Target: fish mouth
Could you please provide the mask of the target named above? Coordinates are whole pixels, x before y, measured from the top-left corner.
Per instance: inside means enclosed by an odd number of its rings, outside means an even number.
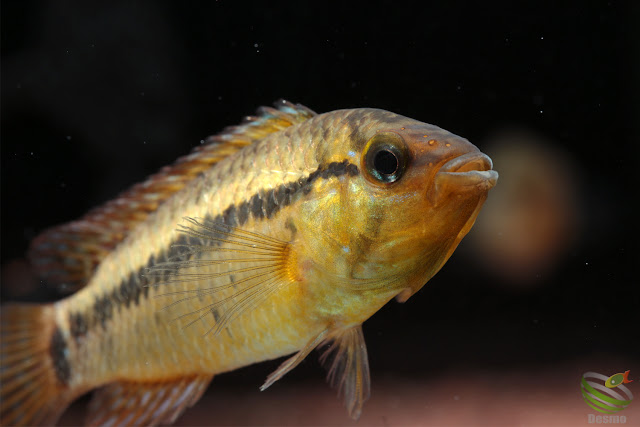
[[[446,194],[450,193],[483,192],[487,191],[497,184],[498,173],[492,169],[492,161],[488,156],[480,152],[472,152],[454,158],[443,164],[436,174],[433,187],[428,195],[434,205]]]

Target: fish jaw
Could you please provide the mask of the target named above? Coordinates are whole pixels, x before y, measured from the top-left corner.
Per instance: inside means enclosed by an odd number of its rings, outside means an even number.
[[[488,191],[497,183],[498,173],[492,169],[492,160],[472,145],[472,150],[462,154],[455,155],[444,161],[435,173],[426,193],[427,205],[423,214],[427,219],[422,237],[426,243],[424,251],[430,255],[419,257],[424,261],[417,269],[417,275],[396,296],[397,302],[404,302],[424,286],[444,265],[451,256],[461,241],[471,229],[488,195]]]
[[[490,158],[477,150],[454,158],[450,160],[441,167],[435,176],[434,182],[426,195],[433,206],[437,206],[443,203],[447,197],[453,194],[460,195],[464,195],[464,193],[473,193],[478,194],[487,192],[496,185],[498,178],[498,173],[492,169],[492,162]]]

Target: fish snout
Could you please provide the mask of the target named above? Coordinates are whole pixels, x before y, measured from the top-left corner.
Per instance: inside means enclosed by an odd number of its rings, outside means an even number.
[[[436,205],[441,201],[444,196],[451,193],[486,192],[497,184],[498,173],[492,169],[493,165],[491,159],[486,155],[478,151],[474,151],[454,158],[443,164],[436,174],[434,184],[430,189],[428,193],[428,197],[432,204]]]

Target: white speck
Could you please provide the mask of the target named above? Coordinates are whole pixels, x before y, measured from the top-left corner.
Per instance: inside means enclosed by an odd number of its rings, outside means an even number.
[[[200,143],[201,145],[205,143],[205,141],[204,140],[200,140]]]
[[[589,263],[587,262],[585,262],[585,265],[589,265]]]
[[[353,151],[349,151],[348,154],[350,157],[355,157],[356,153]]]
[[[30,152],[30,154],[32,157],[34,153],[32,152]]]
[[[258,43],[255,43],[254,46],[256,48],[258,48],[259,44],[258,46]]]
[[[540,112],[541,115],[543,112],[543,110],[538,111]]]
[[[342,248],[343,252],[348,253],[350,252],[350,248],[346,246],[345,246],[343,247]]]
[[[458,85],[457,88],[458,91],[462,89],[462,86]]]
[[[143,144],[146,144],[146,141],[143,141]]]
[[[544,40],[544,37],[542,36],[541,35],[540,40]]]

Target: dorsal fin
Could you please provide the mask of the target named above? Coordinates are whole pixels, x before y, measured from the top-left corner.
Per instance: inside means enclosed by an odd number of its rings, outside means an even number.
[[[102,259],[118,245],[134,227],[143,221],[162,203],[201,173],[216,163],[258,140],[295,124],[303,122],[316,114],[302,105],[280,100],[275,103],[275,107],[259,107],[256,116],[247,116],[241,125],[229,127],[219,134],[209,137],[189,154],[179,158],[171,165],[165,167],[142,182],[125,191],[112,200],[91,210],[80,219],[45,230],[32,241],[28,255],[37,275],[48,285],[63,293],[76,291],[85,285]]]

